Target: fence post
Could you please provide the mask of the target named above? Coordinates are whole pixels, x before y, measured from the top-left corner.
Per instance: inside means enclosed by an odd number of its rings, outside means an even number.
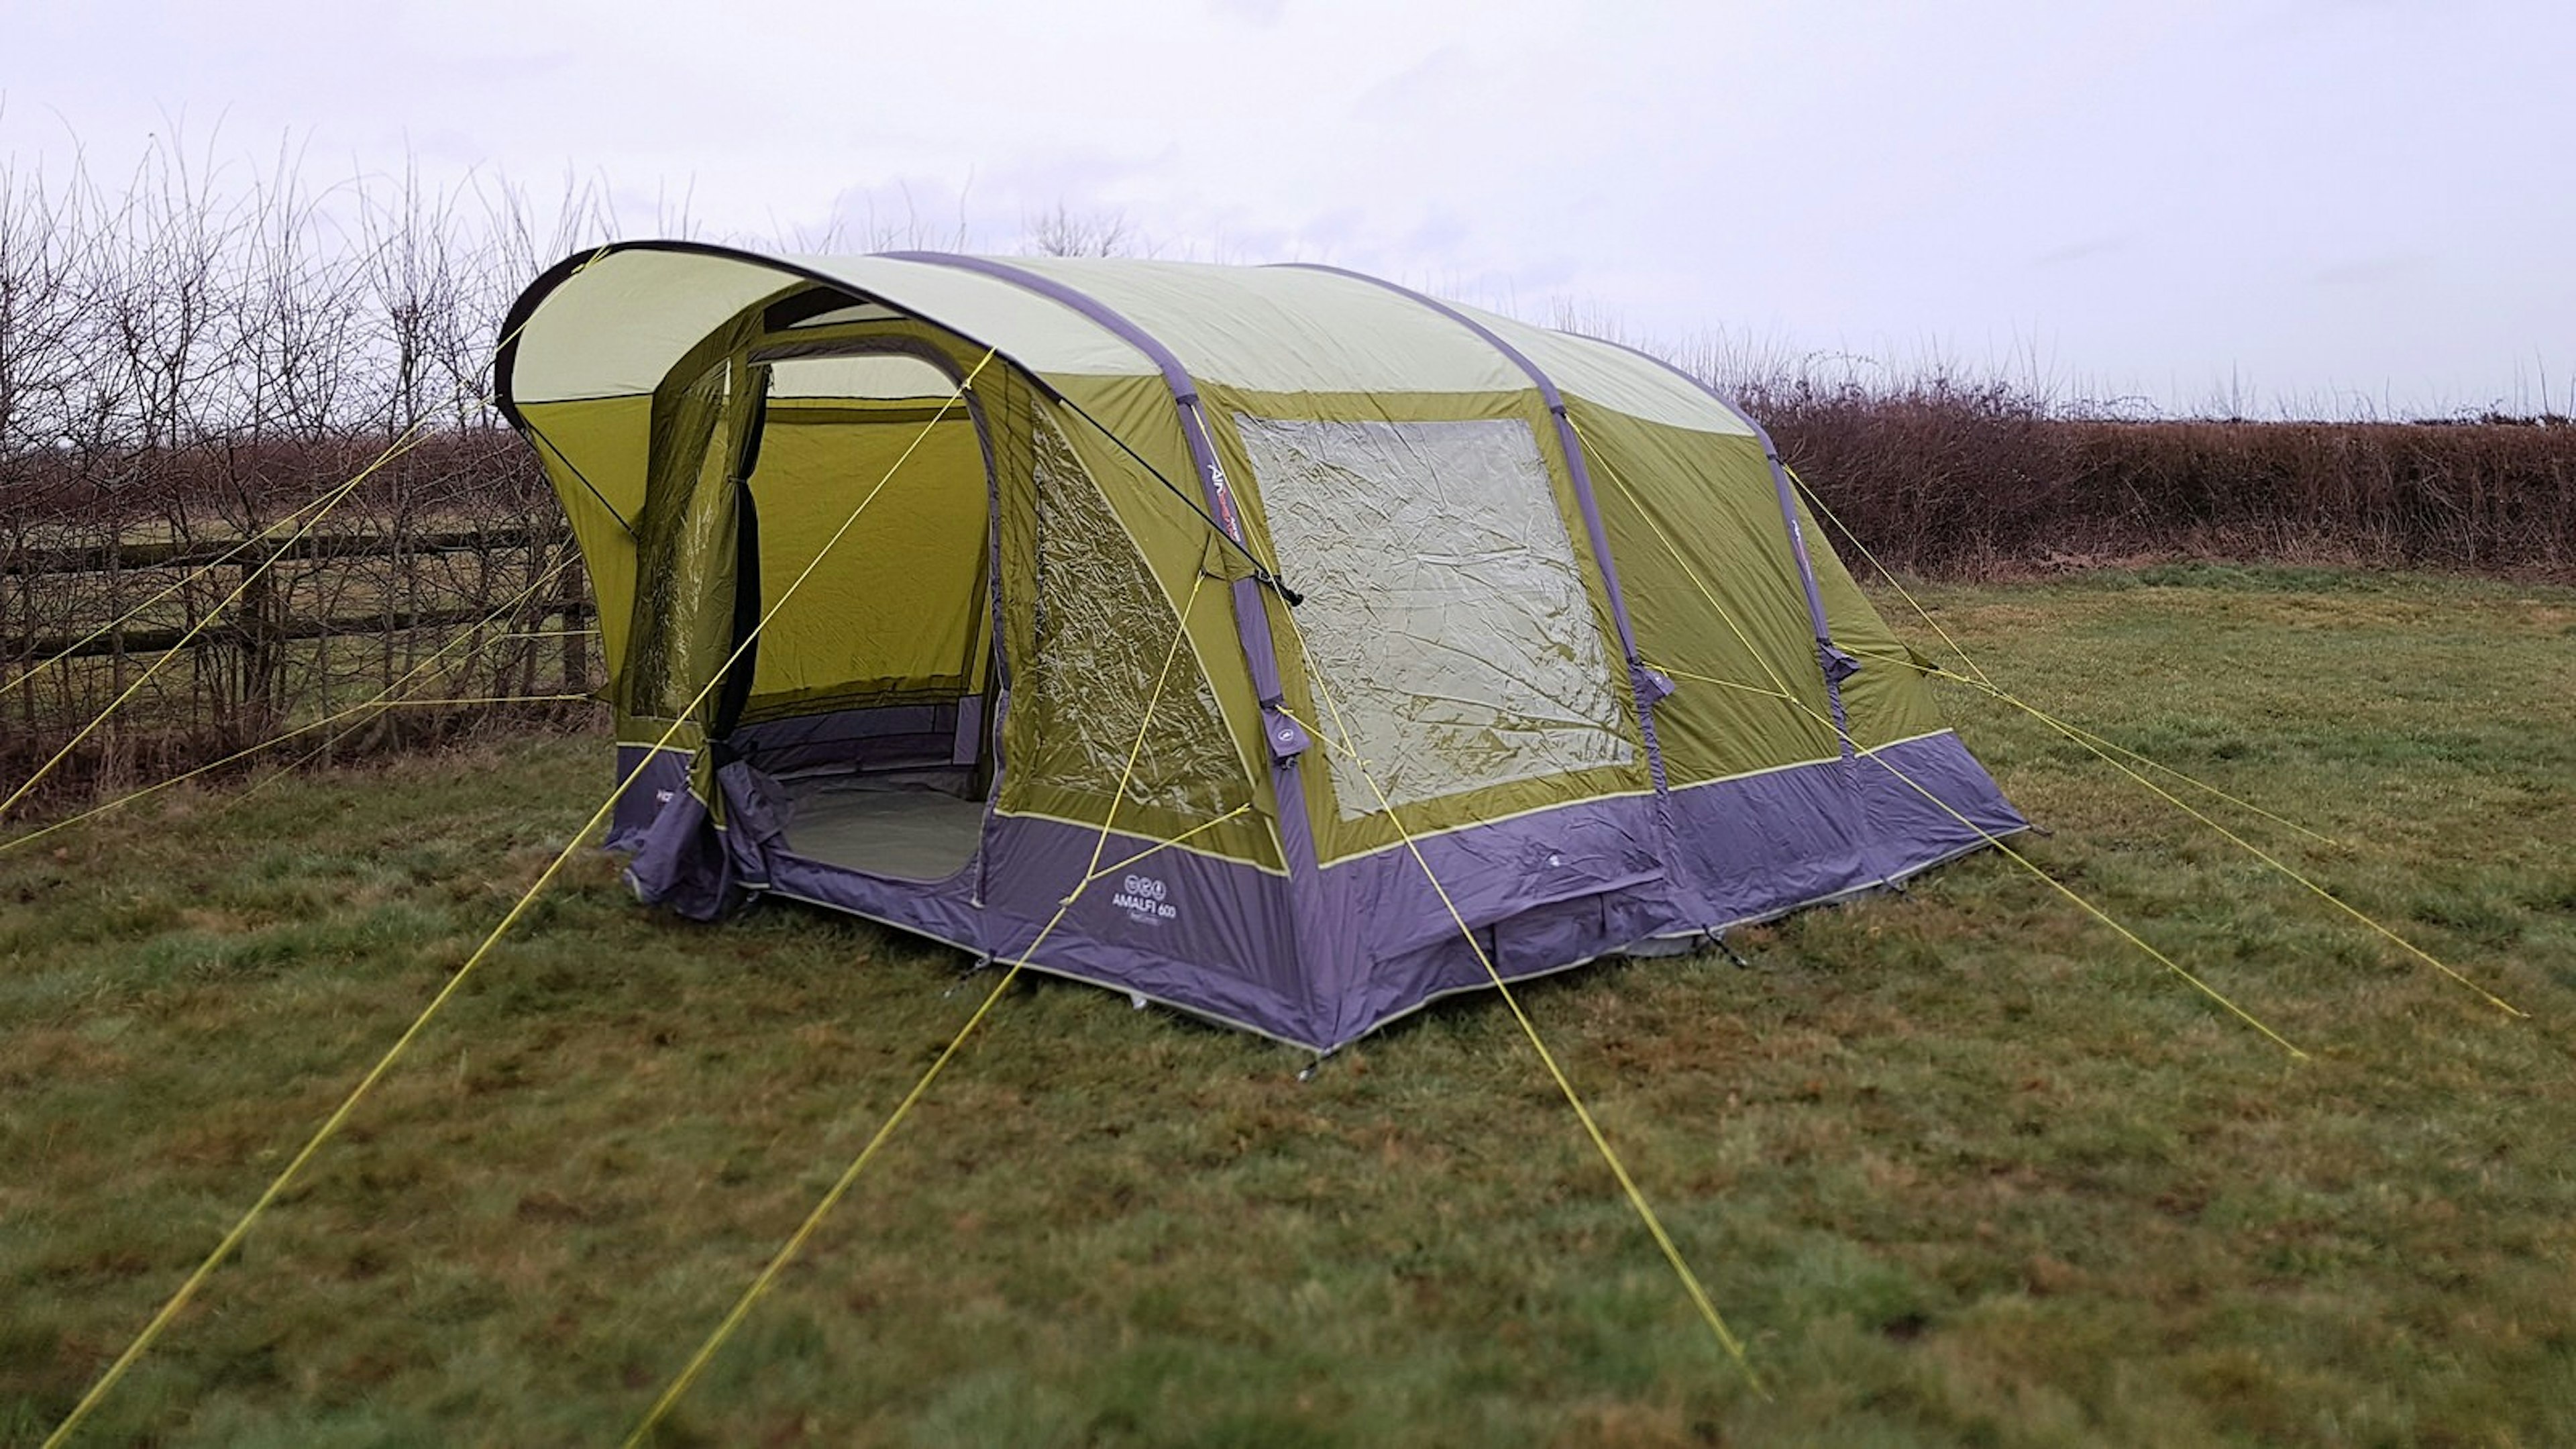
[[[28,677],[36,668],[37,659],[33,651],[38,625],[35,578],[27,561],[26,529],[20,520],[12,519],[12,551],[20,561],[22,570],[17,576],[17,634],[21,642],[12,676],[23,714],[26,740],[38,739],[39,717],[37,696],[41,682]]]
[[[581,626],[590,621],[584,611],[584,599],[581,591],[568,594],[554,606],[563,622],[565,631],[563,657],[564,693],[582,693],[588,690],[590,669],[589,632]]]
[[[281,713],[284,681],[284,593],[277,586],[279,567],[287,545],[281,541],[262,545],[243,554],[241,566],[249,574],[235,609],[241,661],[238,732],[244,740],[266,733]]]
[[[523,636],[516,641],[515,656],[520,695],[533,697],[537,692],[538,661],[542,652],[540,638],[547,601],[535,592],[551,549],[531,527],[526,552],[531,592],[517,611],[518,621],[514,627]]]
[[[111,620],[122,621],[124,613],[124,584],[122,564],[124,529],[121,521],[112,517],[108,524],[106,556],[108,583],[108,613]],[[125,645],[125,626],[119,621],[111,630],[112,656],[112,697],[120,696],[128,682],[128,660]]]

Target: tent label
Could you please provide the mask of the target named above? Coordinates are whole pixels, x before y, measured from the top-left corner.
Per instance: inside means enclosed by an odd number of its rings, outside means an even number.
[[[1122,890],[1112,898],[1111,905],[1127,912],[1132,920],[1156,924],[1177,918],[1177,906],[1166,902],[1168,890],[1166,883],[1158,878],[1129,874],[1122,880]]]

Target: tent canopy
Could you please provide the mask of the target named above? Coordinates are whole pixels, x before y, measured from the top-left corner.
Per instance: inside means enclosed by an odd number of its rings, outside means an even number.
[[[1685,945],[1718,928],[1893,881],[2023,824],[1937,715],[1906,654],[1816,534],[1758,427],[1688,377],[1622,346],[1533,327],[1330,268],[967,256],[769,257],[688,243],[629,243],[567,259],[514,307],[496,381],[562,497],[597,590],[628,788],[615,827],[644,895],[707,916],[763,891],[852,910],[991,955],[1023,953],[1070,892],[1077,898],[1030,963],[1326,1050],[1444,993],[1490,982],[1450,904],[1505,976]],[[1078,891],[1095,860],[1137,862]]]

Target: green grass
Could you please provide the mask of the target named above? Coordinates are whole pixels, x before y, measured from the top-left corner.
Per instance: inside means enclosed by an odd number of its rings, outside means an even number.
[[[2299,1064],[1989,852],[1883,898],[1741,934],[1751,971],[1710,958],[1598,967],[1529,988],[1525,1001],[1739,1331],[1774,1396],[1764,1401],[1718,1353],[1496,1000],[1445,1003],[1295,1081],[1300,1055],[1077,986],[1032,980],[1014,992],[678,1412],[669,1442],[891,1445],[2576,1443],[2576,733],[2576,593],[2461,581],[2205,567],[1923,595],[2001,680],[2071,719],[2339,837],[2339,848],[2213,811],[2534,1014],[2513,1021],[2230,849],[2023,716],[1957,691],[1953,715],[2020,804],[2057,832],[2028,852],[2315,1055]],[[951,952],[788,907],[708,930],[650,916],[589,856],[496,956],[92,1422],[86,1443],[267,1444],[613,1443],[975,1005]],[[545,739],[266,789],[236,810],[191,792],[0,857],[0,1442],[40,1439],[561,845],[606,781],[598,743]]]

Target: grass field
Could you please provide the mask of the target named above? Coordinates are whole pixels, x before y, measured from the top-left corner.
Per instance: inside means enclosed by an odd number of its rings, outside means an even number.
[[[1883,898],[1742,934],[1749,971],[1715,957],[1598,967],[1527,989],[1525,1001],[1750,1348],[1767,1400],[1718,1353],[1497,1001],[1444,1004],[1296,1079],[1298,1053],[1060,982],[1019,986],[677,1414],[667,1442],[950,1444],[2570,1444],[2576,1428],[2576,592],[2495,583],[2202,566],[1924,595],[1999,680],[2072,719],[2340,838],[2329,848],[2227,807],[2214,812],[2532,1014],[2518,1021],[2345,920],[2016,712],[1951,690],[1953,716],[2020,805],[2056,832],[2027,851],[2314,1055],[2298,1063],[1991,852]],[[704,930],[642,913],[601,858],[585,856],[92,1422],[84,1442],[255,1445],[615,1442],[974,1006],[955,955],[860,924],[784,907]],[[551,857],[606,783],[603,745],[551,739],[310,778],[250,798],[186,792],[0,858],[0,1442],[38,1440]]]

